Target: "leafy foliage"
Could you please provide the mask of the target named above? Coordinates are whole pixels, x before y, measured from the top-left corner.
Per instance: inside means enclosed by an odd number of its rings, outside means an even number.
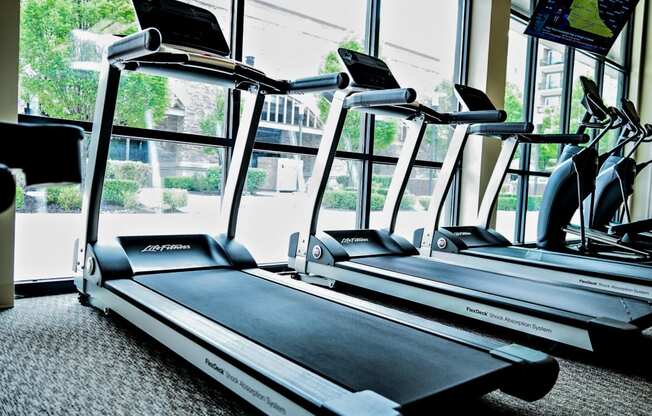
[[[220,168],[210,168],[205,174],[197,173],[192,176],[175,176],[165,177],[163,183],[163,187],[170,189],[181,189],[194,192],[208,192],[215,193],[219,192],[221,184],[220,179]]]
[[[48,207],[56,208],[65,212],[78,212],[81,208],[82,199],[79,185],[71,185],[73,186],[49,187],[47,190],[46,195],[46,199]]]
[[[16,186],[15,203],[15,210],[19,210],[23,208],[25,204],[25,197],[23,189],[19,186]]]
[[[70,65],[76,61],[97,61],[101,53],[94,44],[82,41],[73,43],[73,32],[79,30],[107,34],[129,34],[136,30],[134,14],[129,0],[21,0],[21,57],[20,61],[21,81],[21,97],[26,103],[37,97],[41,112],[48,116],[76,120],[89,120],[93,117],[98,79],[98,73],[90,70],[75,69]],[[146,127],[146,112],[151,110],[154,123],[163,119],[168,103],[167,83],[165,79],[137,74],[131,74],[122,78],[115,122],[135,127]]]
[[[149,187],[152,183],[152,170],[151,165],[136,161],[121,161],[109,160],[107,165],[106,178],[109,179],[120,179],[136,181],[139,185],[139,187]]]
[[[250,168],[248,171],[246,181],[246,188],[249,193],[254,194],[262,187],[266,180],[267,174],[265,170],[260,168]]]
[[[163,202],[165,210],[172,212],[177,212],[188,205],[188,191],[184,189],[165,189],[163,193]]]
[[[109,179],[104,182],[103,197],[103,202],[112,205],[124,208],[134,208],[138,205],[137,198],[137,194],[140,188],[137,182],[133,180]]]

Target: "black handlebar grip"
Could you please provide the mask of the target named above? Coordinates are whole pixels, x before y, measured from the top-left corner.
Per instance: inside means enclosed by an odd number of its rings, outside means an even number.
[[[585,134],[528,134],[520,136],[521,141],[533,144],[567,144],[574,145],[586,143],[590,140],[589,136]]]
[[[344,89],[348,87],[350,79],[347,73],[341,72],[339,73],[335,73],[299,79],[294,81],[290,81],[288,85],[288,93],[305,93],[340,89]]]
[[[367,91],[356,93],[348,97],[346,101],[346,106],[350,108],[353,107],[368,107],[390,105],[397,105],[413,103],[417,97],[416,91],[411,88],[406,88],[404,89],[399,89],[377,90]]]
[[[157,52],[161,45],[162,41],[161,33],[156,28],[149,28],[120,39],[113,43],[108,48],[108,58],[110,62],[129,60],[144,56]]]
[[[502,122],[506,120],[507,116],[506,112],[502,110],[484,110],[480,111],[456,112],[450,114],[450,119],[451,123],[457,123],[461,124],[472,123],[483,123]]]

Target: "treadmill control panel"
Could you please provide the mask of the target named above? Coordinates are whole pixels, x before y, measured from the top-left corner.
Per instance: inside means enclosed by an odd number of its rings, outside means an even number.
[[[376,89],[391,89],[400,88],[399,82],[397,82],[388,66],[381,60],[363,53],[343,48],[339,48],[338,53],[342,61],[346,67],[350,75],[354,85],[365,88]]]

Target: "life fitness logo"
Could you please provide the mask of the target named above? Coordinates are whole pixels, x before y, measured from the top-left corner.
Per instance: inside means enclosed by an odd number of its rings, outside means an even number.
[[[152,253],[157,253],[169,251],[175,251],[190,250],[192,246],[183,244],[165,244],[163,245],[148,245],[140,251],[143,253],[151,252]]]

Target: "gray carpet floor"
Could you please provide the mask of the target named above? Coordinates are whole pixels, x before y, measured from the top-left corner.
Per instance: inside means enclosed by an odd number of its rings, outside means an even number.
[[[117,317],[104,315],[78,304],[75,294],[17,300],[15,309],[0,311],[0,415],[243,415],[256,413],[253,408],[143,333]],[[558,352],[561,369],[559,380],[552,392],[543,399],[534,403],[526,403],[497,392],[464,404],[465,410],[471,414],[532,415],[652,415],[652,383],[647,371],[638,369],[618,370],[598,364],[583,355],[573,356],[572,352]],[[414,308],[413,313],[507,340],[512,334],[486,332],[488,328],[444,318],[431,311]],[[432,414],[450,414],[442,409],[433,409]],[[412,306],[399,304],[392,305],[408,311]],[[652,354],[645,359],[652,361]],[[533,341],[515,339],[519,342]]]

